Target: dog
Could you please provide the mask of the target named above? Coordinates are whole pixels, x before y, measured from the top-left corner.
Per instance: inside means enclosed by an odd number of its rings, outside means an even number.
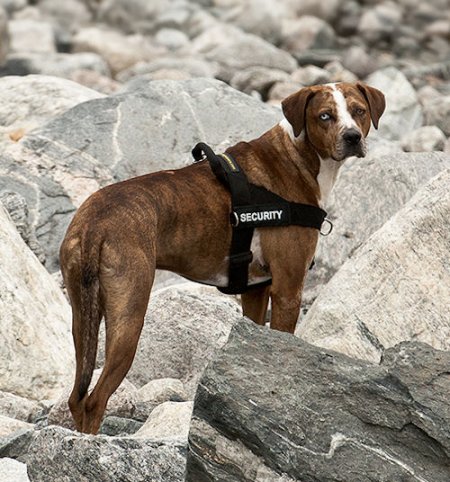
[[[180,169],[163,171],[134,178],[108,186],[91,195],[77,211],[68,229],[60,251],[61,269],[72,307],[76,368],[74,387],[69,399],[69,406],[78,431],[97,434],[109,398],[123,380],[132,364],[144,320],[156,268],[175,272],[190,279],[226,287],[231,228],[230,223],[230,194],[214,175],[207,162],[202,161]],[[366,153],[366,138],[372,123],[376,129],[385,107],[384,95],[378,90],[359,82],[321,85],[303,88],[282,101],[283,120],[256,140],[236,144],[225,151],[237,160],[250,181],[295,202],[321,207],[325,205],[343,161],[350,156],[364,157]],[[272,279],[271,285],[252,289],[242,294],[243,314],[258,324],[264,325],[269,298],[272,304],[270,328],[293,333],[299,315],[304,279],[313,260],[319,233],[317,229],[294,226],[257,228],[252,241],[253,260],[249,267],[249,283]],[[104,316],[106,327],[105,364],[101,375],[91,394],[87,394],[96,359],[99,325]]]

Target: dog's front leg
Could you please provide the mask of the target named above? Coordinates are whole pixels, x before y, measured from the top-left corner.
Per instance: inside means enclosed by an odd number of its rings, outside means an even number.
[[[300,310],[303,286],[307,270],[306,264],[301,263],[300,269],[294,272],[286,267],[274,267],[272,270],[272,283],[270,295],[272,305],[272,309],[270,327],[276,330],[294,333]]]

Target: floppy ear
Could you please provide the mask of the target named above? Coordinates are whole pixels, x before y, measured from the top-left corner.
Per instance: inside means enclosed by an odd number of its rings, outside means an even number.
[[[299,136],[305,125],[306,109],[308,103],[314,94],[311,88],[306,87],[293,94],[292,94],[282,101],[282,110],[285,117],[292,126],[295,137]]]
[[[373,124],[376,129],[378,129],[378,122],[385,109],[385,97],[383,93],[377,89],[369,86],[360,82],[356,84],[357,87],[362,93],[366,100],[368,104],[371,118]]]

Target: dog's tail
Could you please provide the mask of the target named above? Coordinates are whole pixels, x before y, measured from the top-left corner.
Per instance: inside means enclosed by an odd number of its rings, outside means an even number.
[[[79,401],[83,398],[87,392],[91,382],[96,360],[97,352],[99,327],[102,315],[100,300],[100,289],[99,270],[102,242],[95,233],[89,233],[89,236],[83,236],[81,244],[80,311],[80,315],[79,348],[81,354],[79,371],[81,375],[78,389]]]

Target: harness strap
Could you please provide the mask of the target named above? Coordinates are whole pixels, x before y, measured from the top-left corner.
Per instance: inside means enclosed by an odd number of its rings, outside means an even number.
[[[255,227],[266,227],[296,225],[314,228],[320,231],[324,221],[328,221],[330,228],[327,234],[331,233],[332,225],[326,218],[326,212],[317,206],[291,202],[264,188],[248,182],[247,177],[233,157],[227,153],[216,155],[210,147],[203,143],[198,143],[192,151],[193,156],[196,161],[207,159],[213,172],[231,193],[232,212],[230,214],[230,222],[232,226],[232,235],[229,260],[229,279],[228,286],[224,288],[218,287],[221,292],[229,294],[239,294],[248,290],[249,265],[254,258],[250,248]],[[250,286],[253,287],[271,284],[270,280]]]

